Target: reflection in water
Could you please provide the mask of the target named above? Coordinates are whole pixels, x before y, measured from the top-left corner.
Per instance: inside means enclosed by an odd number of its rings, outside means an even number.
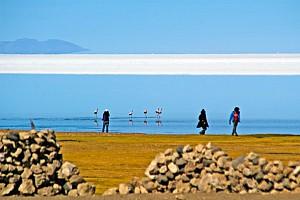
[[[156,120],[157,127],[158,126],[162,126],[162,121],[160,120]]]
[[[94,123],[96,126],[97,128],[99,125],[98,120],[96,119],[95,118]]]
[[[149,120],[145,119],[142,121],[138,121],[136,122],[136,126],[137,126],[141,123],[143,123],[144,127],[145,126],[151,126],[151,122],[150,125],[149,124]],[[158,127],[161,127],[162,125],[162,121],[161,119],[157,119],[156,118],[155,123]],[[128,120],[128,125],[130,126],[134,126],[133,120],[134,119],[130,118]],[[93,121],[95,126],[98,127],[99,127],[99,121],[98,119],[94,119]]]
[[[128,124],[131,126],[133,126],[133,120],[131,119],[129,119]]]
[[[147,126],[148,125],[148,121],[146,120],[144,120],[144,125]]]

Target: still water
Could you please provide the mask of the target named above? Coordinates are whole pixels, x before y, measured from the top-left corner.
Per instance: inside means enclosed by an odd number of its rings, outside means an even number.
[[[123,117],[112,117],[110,123],[109,129],[110,132],[131,133],[150,133],[157,134],[161,133],[170,134],[197,134],[200,129],[196,129],[197,119],[179,119],[165,118],[163,117],[159,119],[155,117],[137,117],[133,118]],[[36,118],[32,119],[38,129],[50,128],[56,131],[77,132],[100,132],[102,128],[102,122],[100,119],[96,119],[92,117],[75,117],[73,118]],[[261,134],[265,133],[280,134],[300,134],[300,120],[243,120],[238,127],[238,134]],[[29,119],[23,118],[2,118],[0,121],[0,129],[19,129],[26,130],[30,129],[30,124]],[[208,121],[210,126],[207,131],[207,134],[230,134],[232,127],[229,125],[227,120],[212,119]]]

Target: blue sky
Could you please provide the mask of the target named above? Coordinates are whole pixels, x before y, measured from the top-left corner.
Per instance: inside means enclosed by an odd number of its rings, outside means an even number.
[[[153,113],[157,106],[162,106],[166,118],[195,119],[202,108],[206,109],[210,119],[227,119],[234,106],[240,106],[243,119],[300,119],[299,94],[300,76],[124,76],[112,75],[108,76],[100,75],[9,75],[1,74],[0,79],[1,84],[0,91],[1,96],[0,113],[0,118],[19,117],[72,117],[93,116],[93,111],[97,106],[101,111],[107,108],[111,109],[112,116],[127,116],[127,113],[133,109],[137,116],[143,116],[143,109],[148,107],[149,113]]]
[[[32,38],[40,40],[55,39],[61,39],[69,41],[91,50],[89,53],[249,53],[300,52],[300,1],[296,0],[190,0],[183,1],[179,0],[130,0],[126,1],[120,0],[42,0],[28,0],[24,1],[14,0],[0,0],[0,40],[14,40],[20,38]]]

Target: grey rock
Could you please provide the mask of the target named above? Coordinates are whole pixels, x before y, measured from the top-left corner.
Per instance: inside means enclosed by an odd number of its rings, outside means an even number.
[[[73,189],[73,187],[71,183],[70,182],[66,182],[63,186],[63,191],[64,189],[65,194],[68,194],[69,191]]]
[[[216,154],[214,153],[218,152],[223,150],[219,147],[213,146],[212,146],[211,150],[212,154]]]
[[[232,167],[235,169],[237,169],[237,167],[243,163],[245,159],[245,157],[243,156],[241,156],[235,159],[230,163],[232,163]]]
[[[158,175],[157,181],[159,184],[166,185],[168,184],[168,180],[167,176],[163,175]]]
[[[19,139],[19,134],[16,132],[9,132],[6,136],[7,139],[17,142]]]
[[[174,174],[169,171],[166,173],[166,175],[169,180],[173,180],[174,178]]]
[[[210,159],[203,159],[203,161],[202,162],[204,167],[209,167],[214,161]]]
[[[176,148],[176,151],[180,156],[183,152],[183,146],[179,146]]]

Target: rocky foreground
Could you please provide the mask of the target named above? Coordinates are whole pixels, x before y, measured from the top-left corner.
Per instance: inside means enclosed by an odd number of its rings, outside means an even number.
[[[167,149],[164,153],[160,153],[150,164],[145,172],[146,177],[140,178],[135,178],[129,183],[122,183],[117,187],[108,189],[103,195],[123,194],[136,193],[134,194],[153,193],[194,193],[198,192],[207,193],[214,192],[237,193],[241,194],[252,193],[262,193],[266,194],[283,193],[293,193],[300,192],[300,162],[292,161],[285,167],[281,161],[269,161],[252,152],[245,156],[239,157],[233,160],[221,149],[208,143],[207,145],[198,145],[194,148],[189,145],[179,147],[175,150]]]
[[[95,192],[95,187],[84,180],[79,174],[79,169],[73,164],[69,162],[63,162],[63,157],[60,151],[60,146],[56,141],[56,137],[54,131],[50,130],[43,130],[39,132],[33,130],[29,132],[10,132],[0,136],[0,196],[20,195],[27,196],[39,195],[44,196],[64,195],[73,196],[84,196],[93,195]]]

